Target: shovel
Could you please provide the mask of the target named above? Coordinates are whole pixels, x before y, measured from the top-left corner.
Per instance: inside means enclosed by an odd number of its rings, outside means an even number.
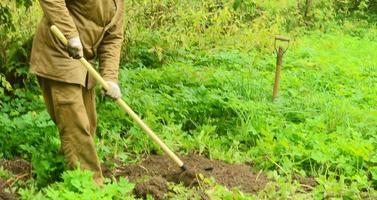
[[[168,148],[168,147],[143,121],[127,104],[127,103],[120,98],[119,98],[114,101],[139,125],[140,128],[152,138],[154,142],[158,144],[167,155],[181,168],[183,172],[188,171],[188,168],[178,156]],[[79,60],[82,64],[88,71],[100,84],[105,90],[109,90],[109,87],[107,83],[100,75],[91,65],[86,59],[82,57]],[[53,33],[65,46],[69,43],[61,31],[54,25],[52,25],[50,29]],[[188,176],[192,176],[194,175],[190,175]]]

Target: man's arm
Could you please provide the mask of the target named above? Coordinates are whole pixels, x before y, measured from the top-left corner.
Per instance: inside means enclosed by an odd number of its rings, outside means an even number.
[[[121,48],[123,40],[123,7],[121,7],[121,15],[114,24],[105,34],[103,39],[100,44],[97,50],[100,63],[100,71],[101,75],[104,79],[108,81],[112,81],[116,83],[118,82],[118,75],[120,58]]]
[[[79,35],[77,29],[73,20],[68,11],[65,0],[39,0],[41,6],[43,10],[45,15],[51,24],[49,25],[56,25],[63,33],[67,39],[69,39],[80,36]]]

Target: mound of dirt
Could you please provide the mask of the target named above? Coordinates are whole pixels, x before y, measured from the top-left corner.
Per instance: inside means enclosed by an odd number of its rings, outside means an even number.
[[[18,195],[13,193],[5,192],[6,188],[10,188],[14,183],[20,180],[26,181],[31,175],[31,164],[28,162],[22,159],[16,159],[14,160],[0,160],[0,167],[12,173],[15,176],[8,180],[4,180],[0,178],[0,200],[15,200],[19,199]]]
[[[135,188],[134,189],[134,193],[136,196],[146,198],[147,195],[150,194],[156,199],[158,200],[163,199],[164,196],[168,191],[167,183],[165,179],[159,176],[157,176],[148,180],[148,181],[137,184]]]
[[[30,163],[22,159],[16,159],[14,160],[0,160],[0,166],[16,175],[25,174],[30,174],[32,168]]]
[[[165,156],[151,155],[140,163],[138,164],[119,166],[112,171],[111,174],[116,177],[125,177],[134,182],[139,182],[135,189],[135,194],[141,197],[145,197],[146,194],[152,194],[155,198],[162,197],[159,195],[167,192],[166,181],[178,183],[183,181],[188,186],[193,186],[192,182],[188,181],[185,181],[185,177],[182,177],[182,170],[169,158]],[[261,173],[254,173],[251,168],[251,167],[245,164],[229,164],[222,161],[212,160],[196,155],[190,155],[181,157],[183,161],[191,171],[195,172],[195,174],[202,174],[206,177],[211,177],[215,178],[216,182],[231,188],[237,187],[242,191],[248,193],[254,193],[264,188],[268,180],[265,174]],[[146,177],[151,177],[153,178],[146,182],[139,181]],[[158,194],[157,196],[153,194]]]

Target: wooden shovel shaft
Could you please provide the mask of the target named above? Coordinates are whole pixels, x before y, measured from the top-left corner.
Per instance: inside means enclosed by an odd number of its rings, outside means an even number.
[[[275,80],[274,84],[273,93],[272,101],[275,101],[278,96],[279,89],[280,83],[281,71],[281,67],[282,65],[284,52],[282,47],[279,47],[277,53],[277,59],[275,75]]]
[[[135,112],[120,98],[119,98],[115,100],[119,106],[144,130],[163,150],[166,154],[176,162],[181,168],[185,168],[184,164],[175,153],[171,151],[163,141],[151,130]],[[82,57],[79,60],[83,65],[89,72],[100,84],[107,91],[109,87],[107,83],[100,75],[91,65],[86,59]],[[52,27],[51,25],[51,30],[56,37],[65,45],[69,44],[67,40],[61,31],[54,25]]]

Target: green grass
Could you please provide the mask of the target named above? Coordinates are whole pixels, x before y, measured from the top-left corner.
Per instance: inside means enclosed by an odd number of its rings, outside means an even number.
[[[246,11],[229,15],[229,10],[224,9],[211,13],[207,9],[214,6],[210,2],[201,7],[198,2],[182,16],[186,8],[181,5],[175,13],[169,6],[155,7],[163,10],[164,16],[160,12],[148,13],[149,7],[136,6],[128,12],[139,22],[134,24],[128,22],[126,48],[121,66],[120,81],[125,99],[174,151],[184,154],[192,152],[233,163],[251,162],[256,170],[263,170],[272,180],[259,194],[243,194],[239,191],[225,188],[210,180],[206,180],[211,186],[207,193],[214,198],[234,199],[377,199],[377,147],[376,143],[377,123],[377,59],[375,55],[377,47],[376,26],[362,21],[343,21],[341,26],[329,23],[319,31],[297,28],[292,31],[293,41],[284,58],[280,95],[276,103],[271,102],[275,65],[272,36],[287,29],[281,24],[267,19],[274,17],[278,9],[277,4],[257,2],[271,13],[254,19],[251,28],[240,22],[248,16]],[[27,87],[14,90],[13,96],[0,94],[0,158],[22,157],[32,162],[35,177],[28,182],[28,187],[20,192],[24,199],[33,198],[52,199],[62,194],[72,198],[80,198],[86,193],[103,195],[107,198],[123,195],[133,198],[129,192],[134,185],[125,181],[115,184],[109,180],[106,189],[98,190],[89,185],[88,174],[76,172],[65,172],[62,178],[59,174],[64,170],[61,158],[56,159],[59,143],[57,131],[44,108],[43,101],[34,79],[27,79]],[[97,99],[99,119],[97,146],[100,158],[117,157],[126,163],[137,162],[144,155],[162,151],[108,98],[101,97]],[[197,191],[173,184],[169,186],[172,192],[167,195],[173,199],[186,199]],[[311,192],[304,191],[294,179],[295,175],[315,178],[318,184]],[[182,34],[176,34],[179,27],[185,27]],[[129,189],[123,193],[119,190],[121,186]],[[2,177],[9,173],[1,169]],[[148,27],[149,23],[155,23],[156,27]],[[233,19],[241,24],[233,25]],[[214,24],[206,28],[209,22]],[[231,2],[224,5],[231,7]]]
[[[193,152],[232,163],[245,162],[252,162],[257,170],[262,170],[269,174],[272,180],[263,191],[253,197],[240,194],[239,199],[260,198],[270,199],[281,198],[308,199],[325,198],[374,198],[377,178],[376,136],[377,128],[377,104],[375,100],[377,96],[377,60],[373,53],[377,46],[374,38],[375,28],[364,30],[364,35],[356,35],[338,30],[326,34],[313,32],[307,35],[298,36],[285,56],[282,77],[280,96],[277,102],[271,103],[271,97],[274,74],[275,55],[255,52],[243,53],[235,49],[189,52],[189,56],[174,59],[156,68],[122,66],[120,77],[123,92],[126,100],[164,140],[174,150],[183,154]],[[60,169],[61,162],[53,159],[59,144],[55,129],[44,110],[42,98],[19,90],[18,100],[3,105],[1,130],[16,133],[11,136],[12,143],[3,144],[2,157],[20,156],[31,157],[38,177],[37,182],[42,185],[47,184],[46,179]],[[117,106],[101,96],[98,100],[99,126],[98,150],[101,157],[117,157],[126,162],[136,162],[142,154],[146,154],[160,150]],[[291,179],[295,175],[314,177],[319,184],[311,193],[302,193],[299,184]],[[209,192],[212,195],[237,195],[215,184]],[[169,195],[178,198],[185,199],[187,189],[172,185],[178,192]],[[38,195],[55,195],[54,190],[64,186],[55,185]],[[35,153],[39,148],[50,149],[52,153],[40,154]],[[17,141],[21,142],[23,137],[29,138],[28,143],[20,145]],[[31,188],[23,193],[26,197],[35,191]],[[41,132],[45,139],[40,141]]]
[[[121,75],[123,90],[127,100],[163,138],[174,150],[184,153],[193,151],[211,158],[225,160],[229,162],[253,162],[257,168],[267,171],[277,171],[278,175],[289,177],[294,174],[315,177],[319,184],[312,193],[316,198],[341,197],[356,198],[375,197],[376,154],[375,135],[377,128],[376,91],[377,60],[374,54],[377,44],[374,38],[375,28],[369,28],[361,36],[337,30],[331,33],[313,33],[295,38],[294,44],[285,56],[279,100],[275,103],[271,102],[275,58],[273,54],[262,55],[255,53],[244,54],[235,50],[223,51],[196,52],[192,58],[168,63],[156,69],[145,68],[123,69]],[[151,151],[156,148],[139,129],[130,128],[122,144],[127,148],[126,152]],[[104,116],[108,117],[114,114],[115,105],[100,104],[101,124],[108,127],[104,121]],[[280,194],[282,198],[293,195],[298,195],[293,186]],[[133,127],[121,113],[115,112],[115,116],[127,127]]]

